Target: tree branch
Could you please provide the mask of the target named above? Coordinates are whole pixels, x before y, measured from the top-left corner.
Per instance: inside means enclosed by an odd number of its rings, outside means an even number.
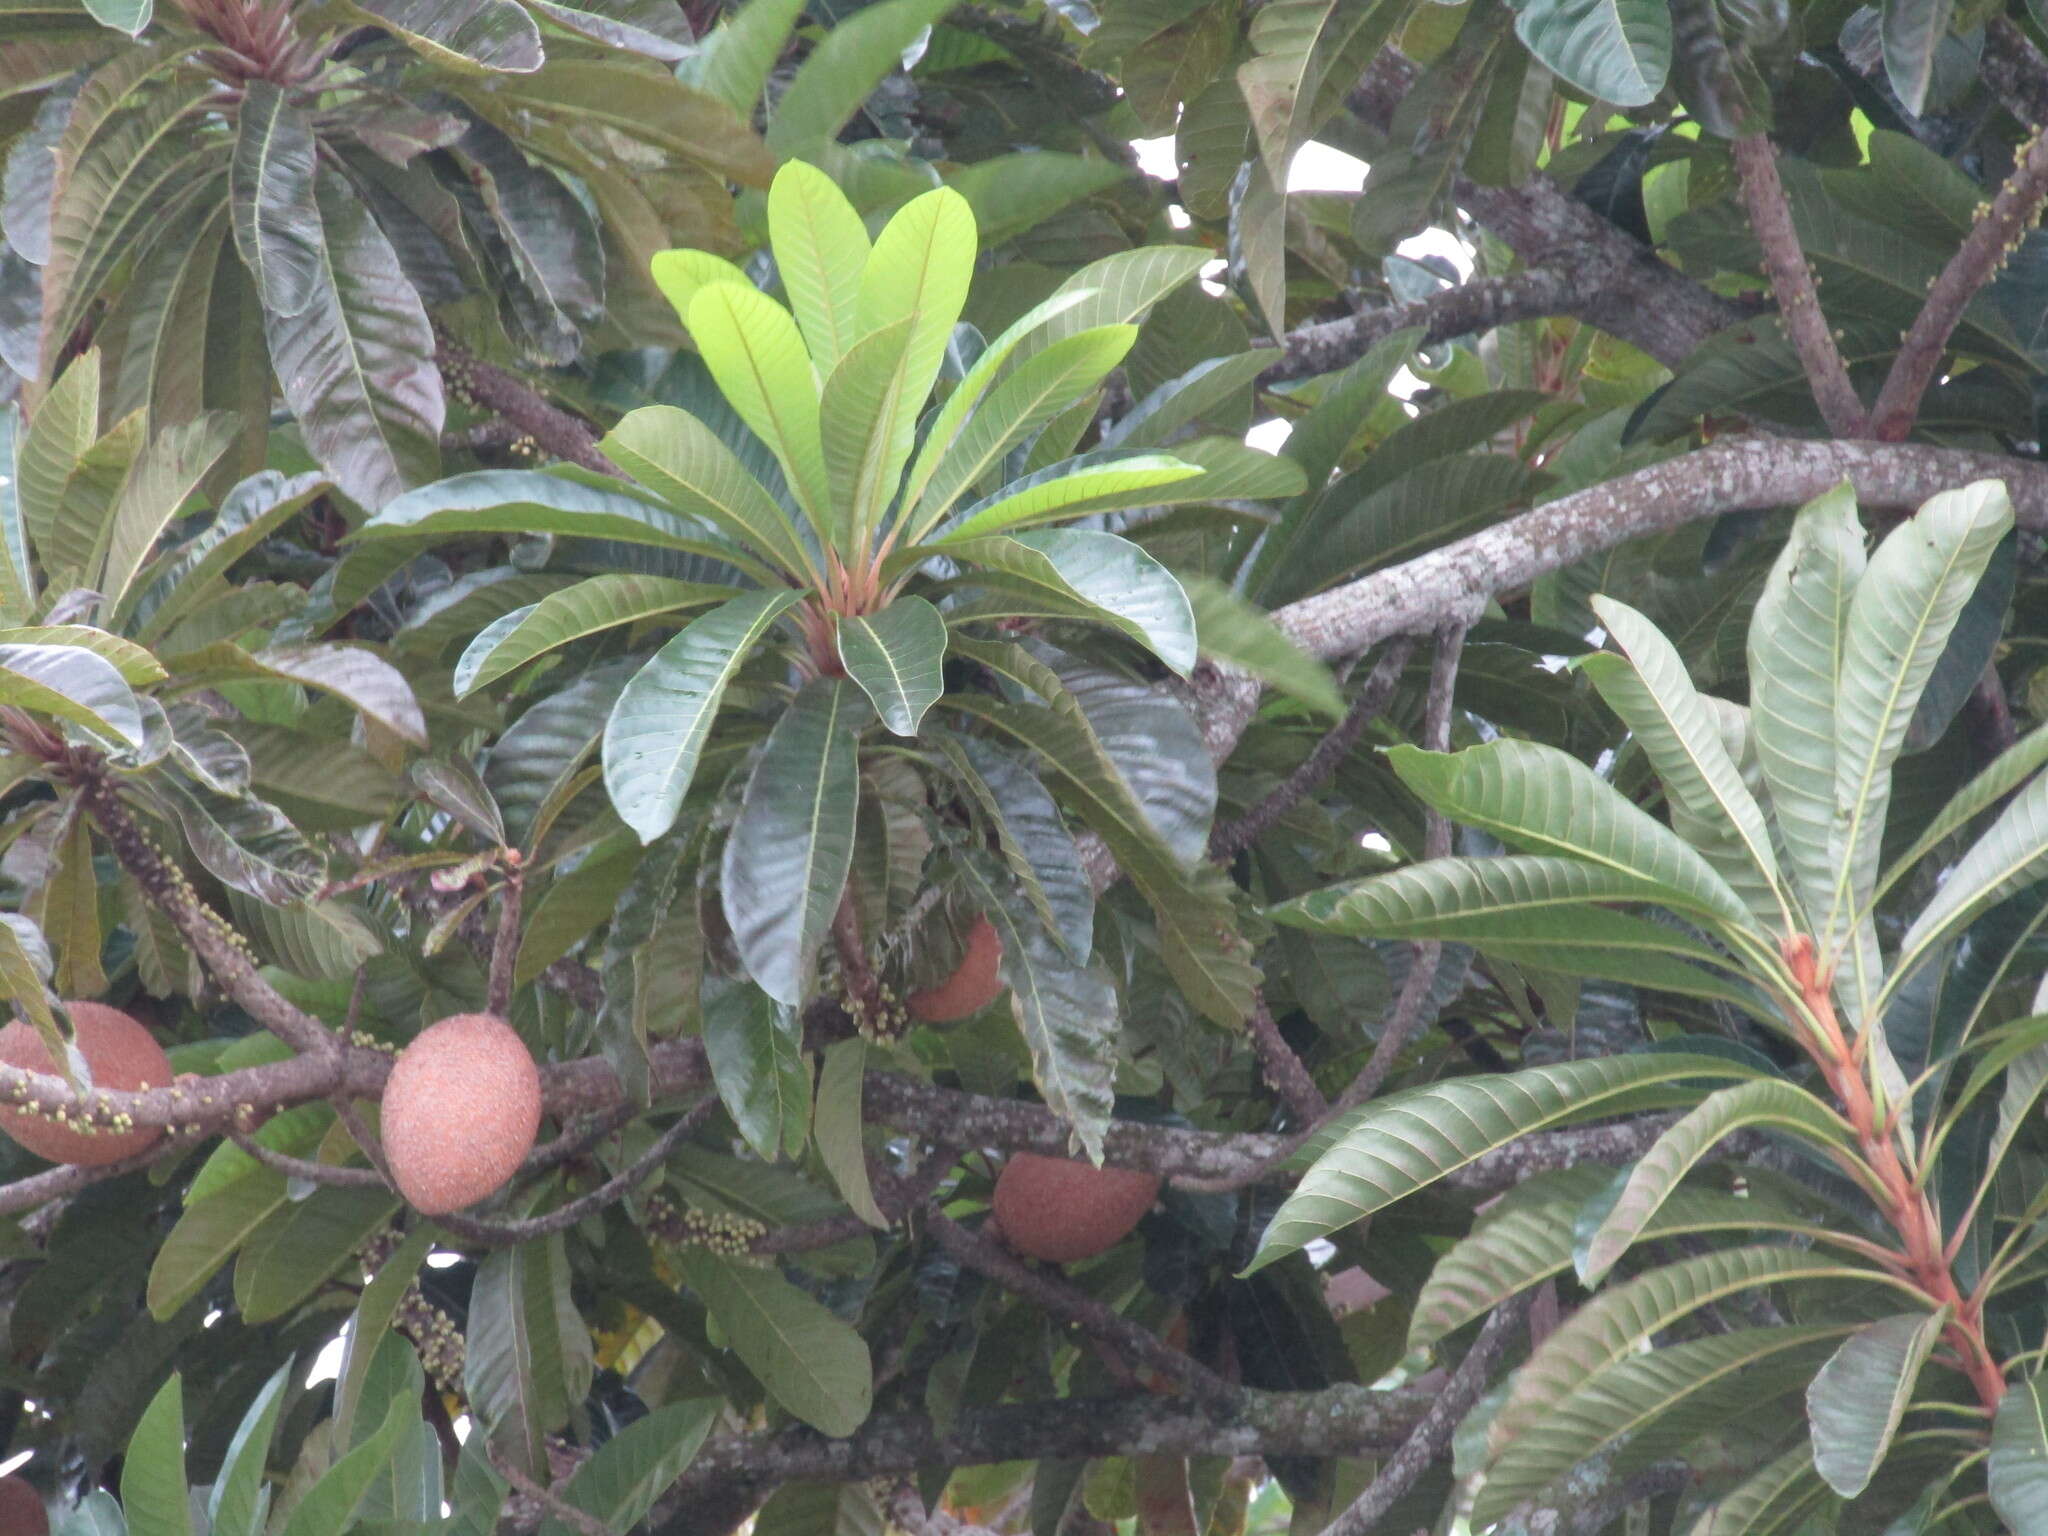
[[[1223,1401],[1234,1400],[1240,1391],[1185,1353],[1168,1346],[1134,1321],[1077,1290],[1062,1278],[1035,1270],[1000,1246],[931,1209],[926,1220],[936,1240],[957,1261],[1032,1302],[1052,1316],[1078,1326],[1131,1361],[1143,1365],[1199,1397]]]
[[[1777,167],[1775,151],[1766,134],[1754,133],[1735,138],[1732,145],[1742,203],[1762,249],[1763,265],[1779,308],[1781,323],[1801,363],[1813,395],[1831,432],[1839,438],[1865,437],[1868,421],[1820,304],[1813,275],[1801,247]]]
[[[2048,200],[2048,132],[2036,131],[2022,146],[2014,170],[1973,225],[1967,237],[1939,274],[1890,368],[1871,415],[1872,435],[1883,441],[1900,442],[1911,432],[1924,394],[1937,375],[1947,343],[1971,300],[2007,259]]]
[[[1994,17],[1986,26],[1980,70],[1984,82],[2014,116],[2031,127],[2048,126],[2048,60],[2019,25],[2006,16]]]
[[[1262,373],[1258,382],[1269,385],[1331,372],[1349,365],[1385,337],[1414,326],[1423,329],[1422,344],[1433,344],[1518,321],[1579,314],[1596,303],[1601,286],[1612,274],[1612,265],[1596,259],[1572,268],[1541,267],[1502,276],[1476,277],[1427,297],[1299,327],[1284,336],[1280,359]]]
[[[1410,637],[1396,637],[1374,668],[1342,721],[1322,738],[1285,780],[1237,819],[1213,832],[1208,850],[1213,861],[1227,861],[1263,837],[1287,813],[1326,782],[1356,746],[1368,725],[1386,708],[1414,646]]]
[[[1435,1461],[1444,1454],[1459,1423],[1485,1393],[1497,1365],[1526,1316],[1532,1299],[1526,1291],[1497,1307],[1480,1330],[1479,1335],[1401,1448],[1383,1465],[1373,1481],[1350,1506],[1324,1529],[1323,1536],[1370,1536],[1377,1525]]]
[[[1286,1041],[1264,997],[1263,988],[1254,993],[1253,1011],[1248,1022],[1248,1032],[1265,1081],[1273,1088],[1298,1123],[1310,1126],[1321,1120],[1328,1110],[1328,1104],[1300,1057]]]
[[[302,1053],[331,1057],[341,1049],[341,1041],[320,1022],[285,999],[261,976],[243,940],[203,903],[183,873],[165,859],[122,804],[99,759],[83,759],[76,774],[80,802],[104,834],[119,863],[136,880],[146,897],[169,917],[181,936],[229,995],[261,1025]]]

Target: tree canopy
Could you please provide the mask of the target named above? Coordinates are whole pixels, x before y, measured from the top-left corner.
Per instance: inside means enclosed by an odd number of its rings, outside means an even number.
[[[2048,62],[2035,6],[1585,0],[0,0],[0,999],[0,1529],[96,1536],[884,1536],[2048,1535],[2048,703],[2041,534],[2048,529]]]

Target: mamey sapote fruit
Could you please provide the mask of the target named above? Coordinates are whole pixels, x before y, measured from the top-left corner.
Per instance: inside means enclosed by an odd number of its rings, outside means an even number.
[[[1137,1225],[1156,1199],[1161,1183],[1158,1175],[1018,1152],[1009,1158],[997,1180],[993,1198],[994,1219],[1002,1238],[1018,1254],[1054,1263],[1070,1263],[1093,1257],[1115,1245]]]
[[[93,1088],[129,1091],[169,1085],[174,1074],[166,1055],[147,1029],[128,1014],[100,1003],[81,1001],[64,1004],[75,1027],[76,1043],[90,1071]],[[62,1128],[47,1118],[19,1110],[0,1110],[0,1131],[39,1156],[56,1163],[98,1167],[143,1151],[162,1137],[161,1127],[143,1127],[123,1132],[86,1133]],[[16,1018],[0,1030],[0,1064],[59,1077],[63,1073],[33,1024]]]
[[[541,1115],[541,1086],[537,1068],[521,1037],[503,1020],[488,1013],[453,1015],[426,1028],[399,1054],[384,1092],[381,1114],[381,1137],[392,1174],[405,1198],[422,1213],[436,1215],[455,1211],[489,1196],[507,1183],[533,1146]]]
[[[19,1476],[10,1475],[0,1479],[0,1536],[47,1536],[50,1529],[44,1500],[31,1484]]]
[[[968,935],[964,956],[953,972],[937,985],[911,993],[904,1000],[911,1017],[922,1023],[951,1023],[967,1018],[992,1002],[1003,989],[999,968],[1004,946],[995,928],[984,915],[977,917]]]

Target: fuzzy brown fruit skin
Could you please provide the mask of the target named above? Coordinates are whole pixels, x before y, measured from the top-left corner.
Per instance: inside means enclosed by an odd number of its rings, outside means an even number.
[[[992,1002],[1004,989],[999,970],[1003,947],[1000,935],[985,916],[977,917],[969,933],[964,956],[952,974],[937,985],[909,994],[905,999],[906,1009],[917,1022],[932,1024],[951,1023],[968,1018]]]
[[[398,1055],[382,1100],[381,1137],[393,1178],[407,1201],[423,1214],[440,1215],[459,1210],[493,1194],[511,1178],[533,1147],[541,1116],[541,1086],[538,1070],[522,1039],[504,1020],[488,1014],[462,1014],[443,1019],[427,1028]]]
[[[50,1528],[45,1504],[41,1496],[32,1485],[19,1476],[10,1475],[0,1479],[0,1536],[48,1536]]]
[[[174,1074],[165,1053],[143,1025],[120,1010],[96,1002],[78,1001],[64,1004],[76,1029],[76,1043],[91,1073],[93,1088],[129,1091],[169,1085]],[[53,1163],[100,1167],[146,1150],[163,1137],[162,1127],[142,1127],[128,1132],[91,1134],[65,1129],[41,1116],[18,1110],[0,1110],[0,1130],[31,1152]],[[17,1019],[0,1028],[0,1064],[44,1074],[62,1075],[40,1034],[29,1022]]]
[[[1087,1259],[1107,1251],[1131,1232],[1156,1200],[1162,1180],[1157,1175],[1126,1169],[1093,1167],[1087,1163],[1020,1152],[1011,1156],[998,1178],[993,1197],[994,1220],[1007,1246],[1024,1256],[1062,1265]]]

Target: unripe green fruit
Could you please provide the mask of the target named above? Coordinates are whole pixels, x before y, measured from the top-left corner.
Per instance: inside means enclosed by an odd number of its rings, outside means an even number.
[[[34,1487],[24,1479],[14,1474],[0,1479],[0,1536],[47,1536],[50,1529],[45,1503]]]
[[[533,1147],[541,1115],[541,1088],[538,1070],[522,1039],[506,1022],[490,1014],[461,1014],[431,1024],[398,1055],[382,1100],[381,1136],[393,1178],[408,1201],[423,1214],[442,1215],[466,1207],[493,1194],[511,1178]]]
[[[145,1027],[124,1012],[96,1002],[77,1001],[64,1004],[75,1027],[76,1044],[89,1069],[93,1088],[128,1091],[167,1086],[174,1075],[165,1053]],[[163,1136],[160,1126],[96,1134],[66,1129],[38,1113],[0,1108],[0,1130],[33,1153],[55,1163],[98,1167],[144,1151]],[[17,1019],[0,1028],[0,1064],[43,1074],[63,1075],[40,1034],[31,1023]]]
[[[993,1198],[994,1219],[1003,1239],[1017,1253],[1047,1262],[1065,1264],[1091,1258],[1108,1250],[1132,1231],[1156,1200],[1161,1182],[1158,1175],[1018,1152],[1008,1160],[997,1180]]]
[[[910,1016],[923,1023],[949,1023],[968,1018],[992,1002],[1003,989],[999,966],[1003,951],[1002,939],[987,918],[978,916],[968,936],[965,953],[959,965],[946,979],[935,986],[911,993],[904,1002]]]

